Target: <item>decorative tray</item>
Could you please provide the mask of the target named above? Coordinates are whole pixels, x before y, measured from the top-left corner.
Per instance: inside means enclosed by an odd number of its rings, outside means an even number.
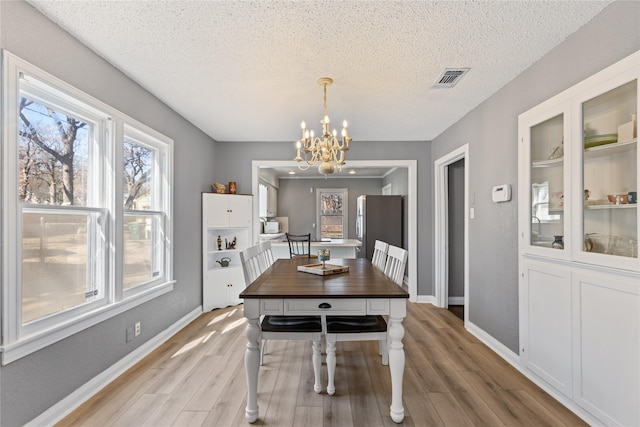
[[[341,273],[350,271],[348,266],[344,266],[327,264],[323,267],[323,263],[317,263],[315,264],[310,264],[297,266],[297,270],[303,272],[319,275],[328,275]]]
[[[618,141],[618,133],[612,134],[595,135],[584,138],[584,147],[585,149],[594,147],[604,145],[615,143]]]

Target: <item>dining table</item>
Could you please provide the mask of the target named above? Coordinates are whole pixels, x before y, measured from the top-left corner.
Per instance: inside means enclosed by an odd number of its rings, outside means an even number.
[[[349,270],[334,274],[317,274],[299,270],[300,265],[303,269],[318,268],[318,258],[295,257],[291,259],[278,259],[239,295],[244,301],[244,316],[247,320],[245,362],[247,385],[247,404],[245,410],[245,418],[251,424],[260,417],[257,398],[259,363],[259,341],[261,333],[260,318],[265,315],[299,316],[304,315],[335,316],[350,316],[383,315],[387,317],[388,355],[392,389],[391,394],[390,418],[398,424],[404,419],[404,409],[402,403],[402,390],[405,356],[402,341],[404,334],[403,320],[406,315],[406,302],[409,296],[404,289],[388,278],[366,258],[326,260],[326,267],[337,266],[346,266]]]

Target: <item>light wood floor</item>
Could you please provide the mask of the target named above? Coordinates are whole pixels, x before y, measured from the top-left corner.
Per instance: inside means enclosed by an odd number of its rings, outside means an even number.
[[[245,325],[241,305],[205,313],[58,424],[67,426],[250,426],[244,419],[246,388],[244,368]],[[403,403],[405,410],[404,426],[564,426],[585,425],[580,419],[549,396],[464,330],[462,321],[449,311],[426,304],[408,304],[404,342],[406,357]],[[376,342],[337,343],[336,395],[314,394],[310,343],[299,341],[270,341],[268,354],[259,374],[259,399],[260,417],[254,425],[285,427],[290,426],[361,426],[366,427],[395,425],[389,417],[390,379],[388,368],[381,365]],[[323,382],[326,388],[326,366],[323,362]]]

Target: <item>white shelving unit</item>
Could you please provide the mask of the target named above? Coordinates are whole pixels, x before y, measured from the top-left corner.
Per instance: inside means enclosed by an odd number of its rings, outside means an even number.
[[[611,203],[607,197],[637,191],[640,186],[638,169],[639,159],[637,137],[616,142],[617,127],[629,121],[639,108],[638,85],[640,70],[640,51],[632,55],[524,113],[519,116],[519,232],[520,358],[524,369],[537,383],[593,424],[616,425],[640,425],[640,296],[640,260],[638,256],[640,214],[637,204]],[[549,160],[554,151],[562,142],[563,156]],[[565,246],[558,248],[551,247],[560,238]],[[595,140],[601,141],[604,145],[588,146]]]
[[[203,226],[203,311],[209,311],[213,309],[241,303],[239,295],[246,285],[239,255],[239,251],[251,246],[252,213],[252,195],[237,195],[210,193],[203,193],[202,198]],[[222,267],[223,261],[228,261],[228,266]],[[235,238],[235,247],[230,247]]]

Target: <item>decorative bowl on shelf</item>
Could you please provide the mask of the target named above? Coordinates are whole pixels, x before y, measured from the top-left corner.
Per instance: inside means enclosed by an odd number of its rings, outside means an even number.
[[[628,195],[626,194],[608,194],[607,197],[609,202],[615,204],[628,204]]]
[[[587,136],[584,139],[584,148],[590,148],[602,145],[604,145],[618,142],[618,133],[613,133],[611,134],[607,134]]]
[[[212,185],[213,190],[217,193],[222,194],[226,192],[226,186],[223,184],[217,183],[217,182],[213,184]]]

